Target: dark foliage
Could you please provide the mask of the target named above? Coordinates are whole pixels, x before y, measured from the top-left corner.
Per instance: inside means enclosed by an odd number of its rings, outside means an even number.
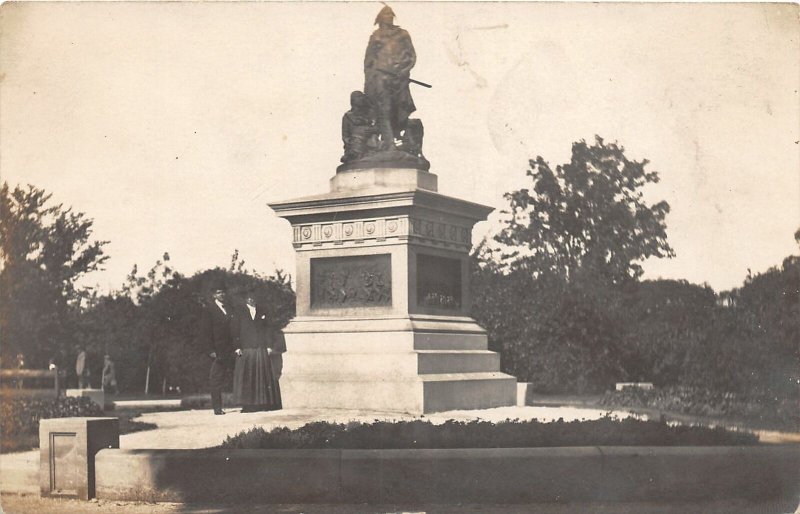
[[[103,410],[88,398],[30,398],[20,397],[10,398],[4,396],[0,409],[0,430],[2,434],[2,443],[3,451],[19,450],[17,442],[20,437],[27,440],[24,436],[37,436],[33,442],[38,441],[39,420],[43,419],[68,417],[103,416]]]
[[[684,384],[720,391],[727,391],[759,397],[800,398],[800,257],[790,256],[785,259],[780,268],[773,268],[763,273],[748,277],[743,286],[722,295],[727,305],[719,306],[705,323],[707,329],[699,343],[691,348],[682,377]]]
[[[545,274],[535,278],[525,270],[519,269],[504,273],[490,266],[475,265],[472,279],[474,304],[472,313],[478,322],[488,330],[490,349],[501,352],[501,368],[521,381],[533,383],[535,390],[548,393],[582,393],[603,391],[611,384],[626,377],[622,364],[621,326],[611,305],[619,300],[604,288],[595,287],[593,281],[576,279],[568,282],[551,274]]]
[[[618,307],[623,350],[623,364],[625,371],[625,381],[652,382],[658,385],[678,384],[682,380],[691,351],[708,335],[709,321],[717,314],[716,296],[710,288],[673,280],[643,281],[627,287],[621,296],[621,302]]]
[[[658,183],[658,173],[645,171],[648,160],[639,162],[630,160],[624,155],[624,148],[614,143],[606,143],[598,136],[592,146],[583,141],[573,143],[571,161],[554,169],[540,156],[530,162],[530,169],[526,173],[532,180],[532,186],[505,194],[510,205],[505,225],[494,239],[512,249],[503,259],[512,266],[527,269],[534,273],[550,273],[570,280],[578,273],[592,273],[597,279],[618,284],[642,275],[641,261],[650,257],[670,257],[674,254],[667,242],[665,218],[670,206],[663,201],[650,205],[645,202],[641,191],[648,183]]]
[[[640,281],[642,259],[674,255],[666,240],[665,218],[670,206],[663,202],[647,205],[642,194],[643,188],[658,181],[656,173],[644,171],[647,163],[627,160],[621,147],[598,138],[591,147],[583,141],[573,144],[571,161],[553,170],[540,156],[529,164],[533,187],[507,193],[510,209],[505,224],[494,240],[505,246],[493,249],[485,243],[473,255],[472,280],[474,305],[472,315],[487,329],[491,349],[502,353],[502,370],[532,384],[539,392],[562,393],[599,392],[611,388],[616,381],[647,381],[663,387],[684,385],[711,392],[775,398],[798,398],[800,391],[800,257],[789,256],[780,267],[748,278],[741,288],[717,295],[709,287],[671,280]]]
[[[0,251],[3,261],[0,271],[0,331],[3,335],[3,343],[0,349],[4,363],[13,362],[16,354],[25,354],[25,367],[46,368],[50,359],[62,360],[80,340],[75,337],[75,327],[80,311],[80,302],[88,296],[89,290],[76,286],[76,281],[86,274],[98,269],[107,258],[102,250],[106,242],[92,240],[92,220],[60,204],[52,206],[50,194],[33,186],[10,188],[5,181],[0,189]]]
[[[433,448],[495,448],[585,446],[642,446],[745,445],[757,443],[757,438],[751,434],[730,432],[724,430],[682,426],[672,427],[659,423],[632,419],[618,420],[607,417],[598,420],[548,423],[515,420],[498,423],[478,421],[465,422],[449,421],[439,425],[424,421],[333,424],[325,422],[310,423],[298,429],[276,428],[268,432],[259,426],[227,438],[220,448],[237,449],[410,449]]]
[[[796,398],[792,399],[753,394],[742,394],[714,392],[690,387],[667,387],[669,388],[646,390],[635,388],[626,388],[621,391],[607,392],[599,404],[612,408],[648,408],[663,411],[737,420],[759,426],[796,432],[800,430],[800,401]]]
[[[800,378],[800,340],[798,291],[800,287],[797,258],[788,258],[781,269],[773,269],[749,279],[742,288],[726,294],[727,305],[709,288],[671,280],[632,282],[622,287],[607,287],[579,279],[567,282],[546,276],[534,278],[523,270],[505,272],[478,262],[473,269],[473,316],[488,330],[491,349],[501,352],[502,369],[523,381],[532,382],[537,391],[549,393],[603,392],[619,381],[647,381],[663,387],[684,385],[712,392],[776,398],[798,398]]]
[[[50,398],[30,396],[16,396],[13,391],[4,390],[0,407],[0,430],[2,430],[2,452],[21,451],[38,447],[39,420],[43,419],[69,417],[113,416],[119,419],[120,434],[125,434],[154,429],[157,425],[134,420],[141,414],[142,410],[122,409],[107,413],[88,398],[80,397],[70,397]]]
[[[123,291],[118,295],[99,298],[83,317],[82,333],[87,345],[95,349],[95,355],[110,354],[116,365],[117,382],[121,391],[144,391],[149,363],[150,368],[149,391],[161,393],[162,387],[179,387],[183,394],[201,391],[206,386],[209,362],[205,349],[198,345],[197,329],[204,304],[209,298],[208,283],[224,283],[231,303],[241,302],[245,291],[252,289],[259,303],[276,329],[282,328],[294,314],[294,297],[289,278],[280,272],[268,277],[257,274],[218,268],[202,272],[187,278],[171,270],[168,265],[169,257],[167,253],[143,278],[134,268]]]

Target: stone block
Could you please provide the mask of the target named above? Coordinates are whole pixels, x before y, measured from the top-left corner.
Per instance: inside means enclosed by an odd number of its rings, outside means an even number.
[[[462,410],[483,409],[507,406],[514,406],[516,399],[516,378],[500,372],[484,372],[482,373],[452,373],[420,375],[424,385],[424,413],[438,412],[452,410]]]
[[[646,390],[650,390],[654,387],[653,383],[645,382],[623,382],[619,383],[616,383],[615,386],[616,391],[621,391],[626,388],[634,388]]]
[[[341,466],[341,450],[274,450],[270,451],[256,450],[197,449],[191,450],[115,450],[101,451],[97,457],[97,498],[109,500],[133,500],[157,502],[270,503],[335,503],[339,497]]]
[[[338,172],[330,181],[330,188],[332,192],[355,191],[366,189],[395,188],[406,190],[423,189],[436,192],[438,188],[438,179],[435,174],[418,169],[390,168],[370,168]]]
[[[523,382],[517,382],[517,400],[516,405],[519,406],[533,405],[533,389],[531,383]]]
[[[66,389],[64,394],[68,397],[86,397],[90,399],[95,403],[102,408],[106,407],[105,406],[105,395],[103,389]]]
[[[40,444],[40,462],[39,479],[41,496],[55,496],[74,497],[87,500],[95,496],[95,454],[103,448],[119,448],[119,422],[117,418],[81,417],[41,419],[39,428]]]
[[[750,447],[600,447],[373,450],[101,450],[97,455],[97,498],[110,500],[139,501],[263,503],[278,504],[300,503],[401,504],[511,504],[601,502],[673,502],[662,510],[683,513],[687,501],[717,501],[721,499],[764,500],[782,498],[796,500],[800,491],[800,450],[795,446]],[[573,508],[562,510],[581,512],[588,509]],[[621,510],[636,512],[636,507]]]
[[[493,372],[500,369],[500,357],[498,353],[485,350],[419,350],[416,352],[417,358],[417,373],[422,374],[457,373],[472,373]]]
[[[583,501],[592,499],[602,480],[601,453],[595,448],[582,448],[534,448],[391,450],[373,450],[372,454],[381,461],[381,473],[377,498],[366,499],[377,503],[485,503],[522,504],[538,502]]]
[[[791,446],[756,446],[752,447],[602,447],[604,476],[602,494],[598,499],[604,501],[670,501],[679,496],[684,501],[711,500],[721,500],[734,497],[755,500],[783,497],[796,497],[800,491],[800,452]]]
[[[399,412],[417,414],[424,412],[423,399],[423,383],[417,376],[401,377],[354,376],[335,377],[325,376],[284,376],[281,382],[281,397],[284,408],[295,409],[331,409],[364,410],[386,412]]]

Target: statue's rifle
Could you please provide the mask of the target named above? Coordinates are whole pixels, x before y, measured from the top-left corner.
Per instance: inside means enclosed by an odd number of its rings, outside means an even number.
[[[379,71],[385,74],[392,76],[396,78],[403,78],[409,82],[428,88],[432,88],[432,85],[413,79],[409,77],[402,77],[400,74],[379,68],[375,68]]]

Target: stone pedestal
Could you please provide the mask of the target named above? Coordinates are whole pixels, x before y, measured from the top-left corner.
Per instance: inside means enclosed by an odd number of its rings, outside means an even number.
[[[119,423],[117,418],[70,417],[66,418],[44,419],[40,421],[39,433],[40,441],[40,464],[39,479],[41,496],[75,497],[86,500],[94,497],[95,491],[94,456],[102,448],[119,448]]]
[[[344,408],[419,413],[458,409],[484,408],[516,404],[516,379],[499,372],[499,355],[487,350],[486,332],[469,317],[470,300],[468,259],[472,227],[492,211],[489,207],[438,194],[436,175],[417,169],[376,168],[342,171],[332,178],[330,193],[270,204],[271,209],[291,223],[297,259],[297,315],[285,329],[286,349],[281,385],[283,405],[287,408]]]

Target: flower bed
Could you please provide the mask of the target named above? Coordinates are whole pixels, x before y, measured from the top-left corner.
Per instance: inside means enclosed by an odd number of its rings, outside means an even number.
[[[277,428],[268,432],[259,426],[227,438],[220,448],[231,449],[420,449],[443,448],[497,448],[595,446],[687,446],[750,445],[758,443],[757,437],[751,434],[731,432],[720,429],[681,426],[673,427],[660,423],[630,419],[620,420],[607,417],[598,420],[565,422],[561,420],[549,423],[511,420],[499,423],[479,421],[463,422],[451,421],[438,425],[425,421],[334,424],[325,422],[310,423],[297,429]]]
[[[793,431],[800,431],[800,402],[796,399],[777,398],[768,396],[752,397],[730,393],[723,393],[688,387],[675,387],[647,390],[631,387],[619,391],[607,392],[601,400],[600,405],[617,408],[648,408],[671,412],[713,417],[722,417],[732,420],[738,420],[757,427]]]

